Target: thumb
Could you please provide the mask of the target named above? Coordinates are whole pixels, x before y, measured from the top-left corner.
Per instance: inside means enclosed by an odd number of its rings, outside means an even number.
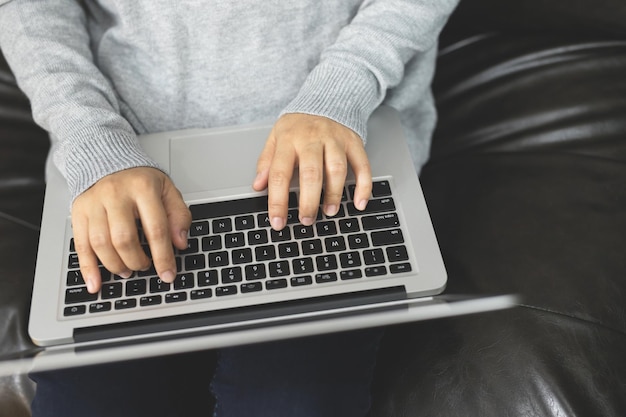
[[[166,178],[163,191],[162,200],[165,211],[167,216],[173,245],[179,249],[184,250],[187,246],[187,238],[192,219],[191,214],[179,191],[174,185],[169,178]]]

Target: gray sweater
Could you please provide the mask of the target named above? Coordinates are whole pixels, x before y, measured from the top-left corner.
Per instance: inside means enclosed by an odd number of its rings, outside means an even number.
[[[276,118],[285,113],[304,113],[326,116],[345,125],[366,139],[366,122],[373,110],[383,102],[400,110],[417,169],[428,158],[430,138],[436,118],[429,86],[433,75],[438,34],[458,0],[179,0],[0,0],[0,46],[21,87],[30,99],[35,121],[50,132],[53,142],[53,160],[66,178],[74,198],[104,176],[129,167],[156,166],[138,145],[136,134],[191,128],[214,127]]]

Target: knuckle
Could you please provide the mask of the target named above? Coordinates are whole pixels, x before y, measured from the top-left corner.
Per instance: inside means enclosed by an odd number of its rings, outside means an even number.
[[[169,239],[169,229],[166,225],[162,224],[157,224],[145,229],[144,230],[145,234],[149,241]]]
[[[309,183],[313,182],[317,182],[321,181],[323,177],[322,170],[317,166],[305,166],[300,168],[300,181]]]
[[[90,246],[96,251],[106,248],[110,246],[110,239],[107,233],[100,232],[90,234],[89,238]]]
[[[132,248],[136,244],[138,244],[138,241],[136,237],[132,232],[128,231],[119,231],[112,234],[111,239],[112,243],[114,247],[119,249],[126,250]]]

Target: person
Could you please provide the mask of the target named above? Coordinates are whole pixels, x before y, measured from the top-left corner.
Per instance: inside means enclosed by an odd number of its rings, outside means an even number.
[[[172,246],[184,250],[191,220],[188,208],[170,178],[138,145],[137,134],[240,124],[272,118],[276,121],[257,163],[257,177],[250,180],[255,191],[267,189],[270,226],[281,230],[286,224],[289,181],[297,165],[299,170],[299,222],[312,224],[320,207],[319,196],[324,187],[323,212],[330,215],[336,214],[349,165],[356,175],[355,206],[365,208],[371,189],[371,174],[365,148],[367,118],[383,102],[399,110],[417,170],[428,158],[429,142],[436,118],[430,87],[434,67],[438,35],[458,0],[303,0],[298,2],[213,0],[137,0],[130,2],[118,0],[0,0],[0,46],[22,89],[30,99],[35,121],[50,133],[52,144],[51,157],[66,179],[72,196],[72,225],[81,271],[90,293],[101,289],[98,259],[110,271],[125,278],[152,265],[162,280],[171,283],[177,274]],[[369,400],[368,389],[380,331],[358,333],[365,338],[341,335],[221,350],[211,385],[216,400],[215,415],[235,415],[242,404],[258,415],[282,415],[297,409],[296,415],[364,415]],[[79,415],[105,408],[116,415],[131,414],[130,398],[118,409],[99,404],[94,391],[102,389],[85,381],[109,381],[114,368],[140,366],[136,363],[111,365],[37,376],[38,390],[32,412],[43,415]],[[140,246],[135,224],[140,219],[150,248],[151,260]],[[139,392],[138,383],[153,387],[147,377],[140,382],[130,380],[116,393]],[[347,351],[358,361],[330,361],[325,355]],[[148,363],[139,374],[154,375],[155,363]],[[292,384],[298,374],[306,373],[306,384]],[[149,415],[167,415],[172,411],[164,406]],[[76,401],[78,391],[88,398]],[[280,366],[281,356],[290,366]],[[343,395],[355,387],[355,395]],[[336,367],[316,365],[334,363]]]

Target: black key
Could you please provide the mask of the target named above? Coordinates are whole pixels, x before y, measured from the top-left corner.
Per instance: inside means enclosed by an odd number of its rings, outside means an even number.
[[[287,224],[294,224],[299,222],[299,213],[297,209],[290,209],[292,210],[288,210],[287,217]]]
[[[285,279],[274,279],[270,280],[266,280],[266,288],[267,290],[271,290],[285,288],[288,286],[287,280]]]
[[[312,277],[310,276],[299,276],[297,277],[293,277],[290,279],[290,283],[292,287],[296,287],[300,286],[311,285],[312,283]]]
[[[266,269],[264,264],[255,264],[253,265],[246,265],[245,270],[246,280],[251,280],[264,279],[266,276]]]
[[[362,273],[360,269],[353,269],[349,270],[342,270],[340,274],[341,279],[343,280],[347,280],[360,278],[362,277]]]
[[[316,257],[316,261],[317,269],[320,271],[325,271],[335,269],[337,269],[337,263],[336,256],[334,255],[324,255]]]
[[[247,232],[248,242],[251,245],[255,245],[264,244],[268,242],[268,238],[267,231],[263,229],[259,230],[255,230]]]
[[[231,267],[229,268],[225,268],[221,270],[221,280],[222,284],[229,284],[242,281],[242,272],[241,267]]]
[[[255,227],[254,216],[252,215],[247,215],[243,216],[240,216],[235,218],[235,229],[238,230],[247,230],[252,229]]]
[[[135,280],[130,280],[126,282],[126,292],[125,292],[127,296],[133,296],[142,295],[146,293],[147,289],[147,282],[143,279],[133,279]]]
[[[285,276],[290,274],[289,263],[288,261],[278,261],[274,262],[270,262],[269,265],[269,273],[270,277],[276,277]]]
[[[261,246],[255,248],[255,257],[256,261],[261,261],[272,260],[276,258],[276,254],[274,246]]]
[[[325,283],[337,281],[337,276],[335,272],[329,272],[327,273],[317,274],[315,277],[316,282],[319,283]]]
[[[78,269],[74,271],[68,271],[67,276],[66,285],[68,286],[72,286],[85,285],[85,283],[81,273]]]
[[[216,218],[228,216],[245,215],[250,213],[263,212],[268,211],[267,196],[254,197],[236,200],[199,204],[190,206],[190,210],[194,219],[203,219]],[[289,207],[294,208],[298,206],[297,196],[294,192],[290,192],[289,197]]]
[[[271,230],[271,238],[272,242],[277,242],[286,241],[291,239],[291,235],[290,228],[286,227],[279,231],[272,229]]]
[[[225,247],[230,248],[241,247],[245,245],[244,233],[240,232],[236,232],[238,233],[230,233],[225,235],[224,238]]]
[[[384,255],[382,249],[378,248],[377,249],[367,250],[363,251],[363,258],[366,265],[371,265],[384,263],[385,262]]]
[[[115,310],[120,310],[132,308],[136,307],[137,303],[136,299],[129,299],[115,300]]]
[[[296,242],[289,242],[287,243],[283,243],[278,245],[280,259],[281,258],[287,258],[292,257],[299,256],[299,252],[298,243]]]
[[[152,293],[165,292],[170,290],[171,284],[169,283],[163,282],[160,278],[156,277],[154,277],[150,279],[150,293]]]
[[[156,270],[153,264],[146,270],[144,271],[137,271],[137,276],[140,277],[146,277],[155,276],[157,275]]]
[[[391,262],[396,262],[405,261],[409,259],[406,247],[402,245],[396,246],[386,248],[387,259]]]
[[[214,233],[223,233],[232,231],[232,222],[230,218],[222,218],[224,219],[219,219],[213,220],[211,224],[213,232]]]
[[[292,262],[293,274],[304,274],[313,272],[314,270],[313,262],[311,258],[301,258],[297,259],[294,259]]]
[[[391,195],[391,189],[390,184],[388,181],[384,180],[382,181],[376,181],[372,183],[372,193],[373,197],[378,198],[387,196]]]
[[[190,296],[191,300],[203,299],[212,297],[212,290],[210,289],[196,289],[198,290],[193,290],[190,292]]]
[[[81,315],[86,313],[86,307],[83,305],[78,305],[74,306],[64,307],[64,316],[69,317],[67,316],[72,316]]]
[[[343,251],[346,249],[346,245],[345,240],[343,236],[332,236],[334,237],[329,237],[324,239],[324,241],[325,247],[327,252],[332,252]]]
[[[89,305],[89,311],[90,313],[94,313],[110,311],[112,307],[110,302],[97,302],[99,303],[94,303]]]
[[[118,298],[122,296],[122,282],[115,282],[113,283],[109,283],[102,285],[101,289],[102,299],[107,299]]]
[[[302,251],[303,255],[311,255],[318,254],[322,253],[322,244],[321,240],[317,239],[312,239],[314,240],[308,240],[302,241],[301,246],[302,244]]]
[[[393,198],[389,197],[385,197],[387,198],[369,200],[365,210],[361,211],[357,210],[352,202],[347,203],[348,211],[349,215],[366,214],[370,214],[395,211],[396,207]]]
[[[165,295],[165,302],[168,303],[173,303],[182,302],[187,300],[187,293],[185,292],[178,292],[174,293],[169,293]]]
[[[312,226],[297,225],[293,227],[293,233],[295,238],[297,239],[310,238],[314,236],[314,231]]]
[[[339,255],[340,259],[340,263],[342,268],[352,268],[357,267],[361,265],[361,259],[358,251],[343,253]]]
[[[217,270],[204,270],[206,271],[201,271],[197,273],[198,282],[198,286],[204,287],[205,286],[210,286],[218,284],[218,274]]]
[[[211,235],[213,236],[208,236],[203,238],[202,241],[202,250],[206,252],[219,250],[222,249],[222,240],[220,235]]]
[[[394,274],[400,273],[409,272],[412,270],[411,264],[407,262],[407,263],[394,264],[389,267],[391,273]]]
[[[358,234],[348,235],[348,244],[351,250],[352,249],[360,249],[369,247],[369,241],[367,235],[368,234],[362,233]]]
[[[213,252],[208,254],[209,266],[212,268],[218,267],[225,266],[229,264],[229,261],[228,252],[224,251],[220,251],[218,252]]]
[[[68,262],[68,269],[78,269],[79,267],[78,255],[74,253],[73,253],[69,255]]]
[[[400,225],[398,217],[396,213],[385,213],[387,214],[382,214],[370,216],[364,216],[361,220],[364,230],[373,230],[386,228],[397,227]]]
[[[393,230],[388,230],[372,232],[371,235],[372,244],[375,246],[383,246],[395,244],[404,243],[404,240],[402,232],[400,229],[391,229]]]
[[[236,285],[229,285],[227,286],[217,287],[215,293],[217,297],[218,297],[237,294],[238,290]]]
[[[184,289],[193,288],[194,286],[194,277],[193,273],[189,272],[190,273],[177,274],[173,284],[175,290],[180,290]]]
[[[144,296],[140,298],[139,302],[140,306],[145,306],[158,305],[162,303],[162,299],[161,295],[152,295],[148,296]]]
[[[334,235],[337,233],[337,229],[334,221],[326,221],[324,222],[319,222],[315,224],[317,231],[318,236],[323,236]]]
[[[76,287],[74,288],[70,288],[66,290],[65,303],[67,304],[82,303],[80,302],[96,301],[98,298],[98,294],[92,294],[88,292],[86,287]]]
[[[195,236],[207,235],[209,232],[209,222],[207,221],[200,221],[196,222],[193,222],[190,229],[190,236],[194,237]]]
[[[350,218],[346,219],[342,219],[339,221],[339,225],[341,233],[351,233],[360,231],[360,226],[358,220],[355,218]]]
[[[193,270],[204,269],[206,266],[206,260],[204,254],[198,254],[194,255],[189,255],[184,258],[185,268],[186,271]]]
[[[100,266],[99,269],[101,277],[101,281],[104,282],[110,281],[112,277],[112,273],[102,266]]]
[[[257,281],[258,282],[250,282],[241,284],[240,288],[242,293],[246,293],[255,292],[261,291],[263,288],[262,283]]]
[[[70,239],[69,250],[71,252],[75,252],[75,247],[74,238],[72,238]]]
[[[365,268],[365,274],[367,277],[378,276],[387,274],[387,271],[385,266],[381,265],[380,266],[376,266],[370,267]]]
[[[271,225],[269,219],[268,213],[266,212],[267,213],[262,213],[257,215],[257,221],[258,227],[270,227]]]
[[[252,250],[249,248],[245,248],[241,249],[233,250],[231,254],[232,258],[232,263],[235,264],[243,264],[252,262]]]

